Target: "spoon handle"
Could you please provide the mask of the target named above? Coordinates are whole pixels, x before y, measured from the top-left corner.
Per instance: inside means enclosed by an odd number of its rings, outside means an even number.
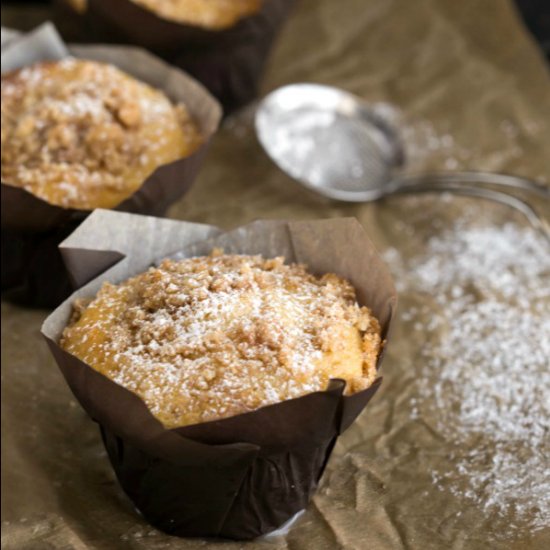
[[[391,191],[403,188],[402,187],[420,184],[433,184],[450,183],[460,185],[465,184],[470,185],[483,184],[507,187],[513,188],[530,192],[539,196],[550,200],[550,187],[520,176],[497,173],[477,171],[452,171],[450,172],[437,172],[425,174],[404,174],[399,176],[390,183]]]
[[[416,181],[393,189],[391,193],[422,193],[449,192],[454,194],[481,198],[495,201],[513,208],[519,211],[525,216],[535,229],[541,233],[550,245],[550,227],[546,219],[541,215],[527,202],[517,197],[507,193],[473,185],[464,185],[462,179],[460,184],[452,181],[445,181],[433,179],[430,176],[427,180],[423,177],[418,177]]]

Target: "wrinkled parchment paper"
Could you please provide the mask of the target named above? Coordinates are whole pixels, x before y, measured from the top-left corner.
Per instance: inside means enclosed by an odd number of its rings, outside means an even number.
[[[285,537],[243,544],[171,539],[139,521],[115,482],[96,429],[71,396],[38,333],[46,314],[3,305],[3,546],[10,549],[185,549],[208,548],[224,550],[381,549],[537,549],[549,546],[549,530],[533,532],[526,521],[502,538],[501,526],[467,499],[433,483],[429,472],[443,463],[451,463],[452,446],[436,431],[430,431],[434,418],[419,422],[410,419],[411,382],[417,374],[423,342],[412,337],[407,322],[398,322],[384,364],[384,385],[362,417],[340,439],[313,503]],[[314,81],[338,85],[374,102],[392,103],[404,116],[411,162],[418,168],[466,167],[509,171],[548,181],[550,174],[550,102],[548,69],[509,1],[393,0],[303,0],[279,40],[263,88],[264,92],[291,81]],[[356,216],[381,251],[393,246],[407,259],[426,249],[426,241],[468,213],[479,222],[497,227],[509,219],[522,226],[525,220],[505,207],[463,198],[401,197],[370,205],[340,205],[319,199],[302,190],[273,166],[254,139],[249,111],[229,121],[213,143],[207,163],[191,193],[170,211],[173,217],[231,228],[258,218],[314,219],[319,217]],[[419,296],[400,293],[401,311]],[[85,442],[77,451],[72,442],[76,433]],[[441,140],[440,147],[433,147],[434,135],[454,138]]]

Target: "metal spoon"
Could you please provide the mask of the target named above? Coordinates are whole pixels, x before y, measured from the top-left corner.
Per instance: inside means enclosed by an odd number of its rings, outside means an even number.
[[[276,90],[264,98],[256,111],[255,123],[258,139],[272,160],[285,172],[308,188],[329,198],[351,202],[373,201],[394,193],[431,192],[444,191],[494,200],[520,210],[532,224],[543,231],[550,241],[550,230],[546,222],[527,202],[507,193],[483,187],[487,185],[523,190],[550,200],[550,191],[547,187],[522,177],[478,171],[450,172],[427,174],[407,174],[402,171],[405,164],[404,149],[396,130],[376,112],[356,96],[336,88],[314,84],[293,84]]]

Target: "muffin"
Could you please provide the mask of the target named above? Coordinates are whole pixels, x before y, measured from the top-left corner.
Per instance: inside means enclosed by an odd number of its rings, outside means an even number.
[[[112,65],[93,61],[68,58],[54,62],[42,62],[2,75],[1,97],[2,103],[1,164],[2,182],[22,188],[52,205],[83,210],[115,207],[133,194],[158,167],[190,155],[200,146],[202,140],[199,130],[183,104],[174,105],[163,92],[135,79]]]
[[[130,0],[162,18],[176,22],[192,25],[212,30],[219,30],[228,28],[234,25],[244,18],[256,14],[261,8],[262,0]],[[78,14],[86,12],[88,0],[65,0]]]
[[[57,0],[57,24],[61,25],[64,36],[78,42],[98,41],[136,45],[153,52],[174,66],[180,67],[200,81],[222,104],[226,114],[248,103],[257,96],[259,81],[273,44],[296,0]],[[75,23],[66,24],[69,19]]]
[[[96,209],[61,247],[69,269],[82,282],[88,281],[45,320],[42,331],[68,385],[89,416],[98,423],[105,448],[119,483],[142,517],[158,529],[175,536],[249,540],[279,528],[308,506],[339,437],[367,406],[383,380],[375,374],[380,366],[397,300],[391,276],[358,222],[351,219],[297,221],[261,220],[225,233],[211,226]],[[126,258],[113,266],[113,251]]]
[[[353,287],[349,282],[331,273],[316,278],[301,264],[286,265],[283,258],[265,259],[260,256],[226,255],[216,249],[211,255],[179,260],[164,260],[160,265],[116,285],[105,283],[94,299],[76,301],[72,323],[64,330],[60,343],[64,349],[116,383],[138,395],[157,419],[167,428],[176,428],[234,416],[314,392],[326,390],[332,378],[346,381],[346,395],[366,390],[376,379],[376,364],[381,348],[380,325],[369,309],[358,305]]]
[[[49,308],[58,305],[70,294],[73,288],[57,246],[97,207],[160,216],[190,189],[201,166],[211,138],[217,129],[221,115],[220,105],[197,81],[142,49],[101,45],[64,45],[52,24],[46,24],[18,40],[17,46],[3,51],[2,104],[2,232],[2,260],[1,281],[2,297],[20,304]]]

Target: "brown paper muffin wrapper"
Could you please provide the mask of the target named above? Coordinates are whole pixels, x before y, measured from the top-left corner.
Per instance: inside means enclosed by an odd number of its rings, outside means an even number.
[[[250,539],[273,531],[306,507],[316,488],[338,436],[352,423],[378,389],[381,379],[364,391],[348,396],[343,395],[345,381],[333,379],[327,389],[226,419],[174,429],[165,429],[152,415],[140,397],[113,382],[59,347],[59,338],[71,315],[75,298],[95,295],[104,281],[119,282],[144,270],[166,257],[185,257],[208,253],[215,247],[223,247],[227,253],[261,254],[265,257],[284,256],[288,262],[305,262],[312,273],[334,272],[350,280],[356,289],[359,302],[370,307],[381,323],[383,338],[387,339],[396,304],[395,290],[387,269],[357,221],[349,219],[298,222],[280,221],[259,221],[223,234],[214,227],[107,211],[97,210],[61,245],[62,254],[77,284],[93,279],[55,310],[44,323],[42,331],[61,370],[78,401],[99,425],[108,454],[121,486],[144,517],[154,526],[172,535]]]
[[[210,30],[165,19],[129,0],[88,0],[88,9],[82,14],[77,14],[73,8],[73,17],[82,20],[76,28],[82,29],[82,40],[89,40],[90,36],[105,42],[133,44],[149,49],[172,64],[187,71],[201,82],[219,99],[227,113],[247,103],[256,97],[260,78],[269,53],[279,31],[297,0],[264,0],[259,12],[240,21],[232,27],[222,30]],[[67,11],[68,2],[60,0]]]
[[[116,210],[160,216],[190,188],[197,174],[212,136],[218,127],[221,116],[221,107],[202,85],[179,70],[171,67],[161,60],[140,49],[128,47],[93,45],[66,47],[51,24],[46,24],[29,34],[14,40],[2,51],[2,71],[6,72],[44,60],[57,60],[71,55],[76,57],[111,63],[135,77],[163,91],[175,102],[184,102],[200,128],[206,142],[190,156],[159,167],[134,194],[117,206]],[[91,212],[52,205],[21,188],[1,182],[2,246],[2,292],[4,296],[20,303],[45,307],[58,305],[70,292],[67,276],[57,246]]]

